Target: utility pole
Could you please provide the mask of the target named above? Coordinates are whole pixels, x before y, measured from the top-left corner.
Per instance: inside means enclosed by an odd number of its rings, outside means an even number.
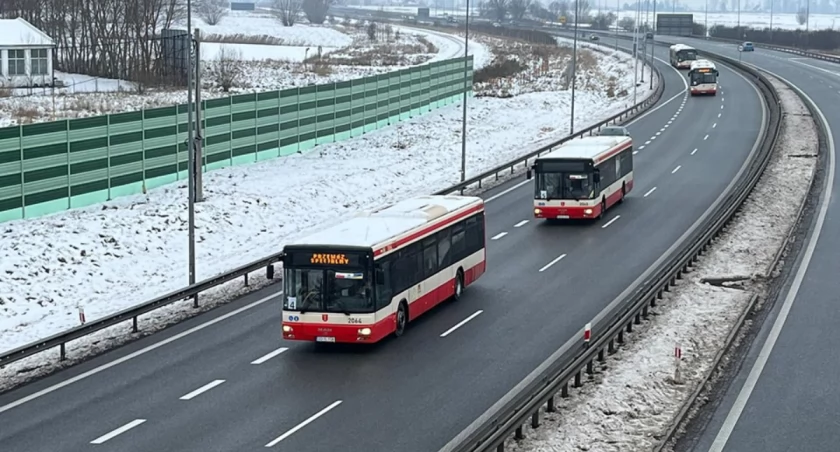
[[[188,268],[189,286],[194,285],[196,281],[195,260],[195,168],[194,143],[193,114],[193,95],[192,91],[193,87],[193,49],[191,35],[187,31],[187,38],[190,42],[188,47],[187,78],[187,121],[188,136],[186,145],[188,156]],[[191,0],[187,0],[187,30],[191,29]],[[198,296],[193,299],[194,307],[198,307]]]
[[[572,69],[571,102],[570,132],[570,136],[574,134],[575,99],[576,73],[576,54],[578,35],[579,9],[579,0],[575,0],[574,27],[573,50]]]
[[[467,126],[467,106],[469,81],[467,77],[468,69],[468,61],[469,51],[468,47],[469,41],[469,0],[466,0],[465,40],[464,67],[464,81],[463,104],[462,129],[461,166],[461,175],[460,179],[463,183],[466,178],[466,148]]]
[[[615,51],[618,51],[619,30],[620,14],[620,0],[616,0],[616,14],[615,35]]]
[[[200,60],[201,62],[200,43],[201,36],[200,31],[197,27],[194,31],[195,55],[195,87],[195,110],[196,114],[195,121],[195,140],[194,144],[196,168],[195,181],[195,202],[201,202],[204,200],[203,191],[203,154],[202,149],[203,139],[201,115],[201,93],[202,89]]]

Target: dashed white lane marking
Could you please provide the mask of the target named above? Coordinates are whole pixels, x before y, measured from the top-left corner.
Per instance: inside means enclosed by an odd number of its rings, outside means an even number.
[[[716,124],[718,123],[714,123],[712,127],[712,128],[716,128]]]
[[[606,228],[616,221],[620,218],[620,215],[616,215],[616,216],[607,222],[606,224],[602,225],[602,229]]]
[[[502,232],[492,237],[491,240],[497,240],[507,235],[509,233],[505,232]]]
[[[703,140],[707,140],[709,136],[708,134],[706,135],[705,136]]]
[[[643,150],[645,147],[645,145],[642,145],[638,147],[639,150]]]
[[[658,132],[656,132],[655,136],[657,137],[661,135],[662,132],[660,131]]]
[[[665,131],[665,127],[661,128],[659,132],[664,132]]]
[[[546,270],[561,260],[565,257],[566,257],[566,254],[563,254],[553,260],[540,269],[539,268],[539,272],[542,272]]]
[[[251,362],[252,365],[258,365],[262,364],[271,359],[283,353],[289,349],[286,347],[282,347],[275,350]]]
[[[673,174],[677,172],[681,167],[681,165],[679,165],[675,168],[674,169],[671,173]]]
[[[639,151],[638,150],[634,150],[632,154],[634,155],[638,154]]]
[[[721,97],[722,103],[725,99],[722,97],[722,99]]]
[[[644,143],[645,145],[649,145],[651,142],[651,140],[649,140]]]
[[[724,105],[721,105],[721,109],[724,109]]]
[[[179,398],[181,400],[190,400],[207,391],[224,383],[226,380],[215,380],[185,395]]]
[[[651,137],[651,141],[656,140],[656,138],[658,137],[655,136]]]
[[[691,155],[694,155],[698,150],[696,147],[691,153]]]
[[[665,124],[663,127],[662,131],[663,129],[663,131],[669,127],[669,124]]]
[[[473,319],[479,315],[483,313],[483,310],[479,310],[474,313],[451,328],[440,335],[442,338],[447,336]]]
[[[523,220],[514,225],[515,228],[518,228],[528,223],[530,221],[528,220]]]
[[[653,187],[647,192],[643,195],[643,197],[647,197],[655,191],[657,187]]]
[[[147,421],[144,419],[136,419],[123,426],[116,429],[92,441],[91,440],[91,444],[102,444],[111,439],[121,434],[142,424]]]
[[[669,125],[673,123],[674,120],[672,119],[670,120],[669,120],[667,124]]]
[[[718,117],[719,119],[722,115],[722,113],[718,113]]]
[[[291,429],[266,445],[265,447],[269,448],[272,447],[290,436],[307,425],[316,420],[342,403],[342,401],[338,400],[296,426]]]

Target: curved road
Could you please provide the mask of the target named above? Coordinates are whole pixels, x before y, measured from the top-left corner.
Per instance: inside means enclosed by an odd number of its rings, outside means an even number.
[[[439,449],[521,380],[643,274],[711,206],[741,168],[758,138],[766,114],[754,85],[723,66],[723,91],[716,97],[687,98],[684,77],[659,61],[666,85],[663,103],[628,126],[637,143],[635,191],[601,223],[552,227],[532,219],[532,185],[517,178],[487,193],[488,272],[455,304],[445,304],[412,324],[404,337],[367,348],[345,347],[317,348],[311,343],[282,343],[277,286],[269,288],[0,397],[0,443],[4,452],[59,451],[254,451],[258,450],[325,451],[330,450],[424,452]],[[479,311],[484,311],[447,335],[442,334]],[[657,49],[657,57],[667,59],[666,49]]]
[[[820,199],[816,202],[816,214],[810,224],[803,248],[779,295],[778,299],[733,379],[701,434],[683,439],[678,450],[744,452],[775,451],[834,451],[840,449],[840,387],[838,383],[838,364],[840,360],[840,316],[837,275],[840,264],[840,207],[831,201],[837,199],[840,182],[836,180],[834,144],[840,137],[840,65],[781,52],[764,50],[760,48],[742,55],[744,61],[783,77],[794,84],[816,103],[829,125],[829,156]],[[738,53],[734,45],[683,38],[688,45],[737,58]]]

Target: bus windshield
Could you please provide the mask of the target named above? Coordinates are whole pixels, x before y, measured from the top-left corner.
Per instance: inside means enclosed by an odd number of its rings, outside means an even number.
[[[697,54],[696,50],[692,49],[693,50],[681,50],[677,52],[677,57],[679,61],[687,61],[696,60],[697,58]]]
[[[536,174],[535,195],[536,199],[550,200],[551,199],[572,199],[577,200],[594,198],[594,187],[591,174],[587,172],[539,172]]]
[[[298,268],[286,268],[285,273],[285,299],[283,308],[290,311],[311,312],[360,313],[369,313],[374,312],[373,292],[369,273],[361,270],[357,271],[345,269]]]
[[[702,72],[694,71],[691,76],[691,85],[706,84],[712,84],[716,83],[716,79],[717,79],[716,75],[712,72],[700,73]]]

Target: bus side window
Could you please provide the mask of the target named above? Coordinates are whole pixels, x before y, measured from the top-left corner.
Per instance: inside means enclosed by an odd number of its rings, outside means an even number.
[[[438,272],[437,254],[437,248],[434,236],[433,236],[423,240],[423,250],[424,278],[428,278]]]
[[[452,240],[452,246],[451,255],[453,260],[462,260],[466,255],[465,226],[464,222],[460,222],[453,227]]]
[[[392,276],[391,271],[392,258],[390,256],[385,258],[376,264],[376,287],[376,310],[383,309],[389,305],[393,296]]]
[[[484,225],[481,217],[479,215],[472,217],[467,221],[466,228],[466,250],[465,257],[476,252],[482,248],[484,241]]]
[[[438,267],[439,269],[443,269],[449,266],[451,262],[451,228],[447,228],[447,229],[436,234],[437,247]]]

